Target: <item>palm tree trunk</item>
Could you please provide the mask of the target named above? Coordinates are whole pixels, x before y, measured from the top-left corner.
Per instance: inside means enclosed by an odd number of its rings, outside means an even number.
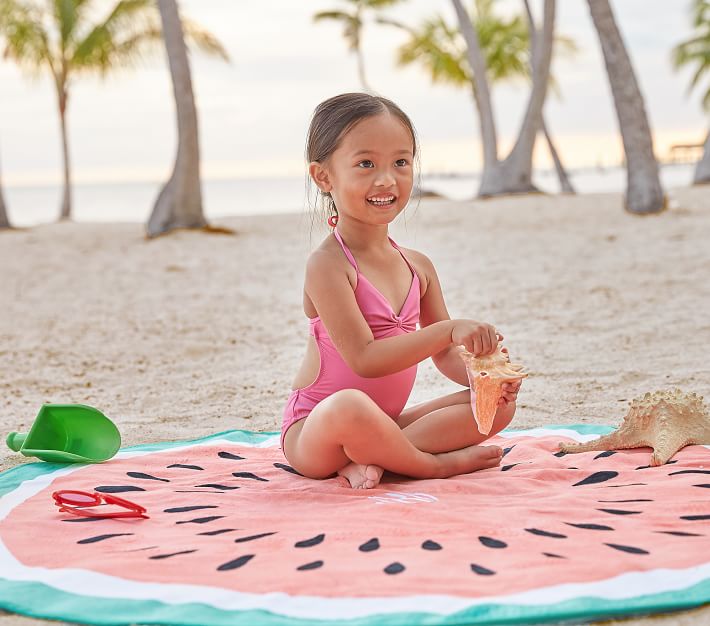
[[[532,88],[525,116],[515,144],[509,155],[501,164],[501,187],[489,189],[493,193],[523,193],[537,190],[532,181],[532,160],[535,141],[542,122],[542,111],[548,87],[554,32],[556,5],[555,0],[545,0],[542,31],[533,35],[536,43],[532,71]]]
[[[557,151],[556,147],[553,142],[546,123],[544,114],[543,112],[541,123],[541,128],[547,143],[559,181],[562,193],[576,193]],[[523,0],[523,3],[527,17],[528,23],[531,53],[531,68],[535,67],[538,52],[535,23],[528,0]]]
[[[63,191],[60,215],[60,220],[66,220],[71,219],[71,186],[70,163],[66,118],[68,95],[64,88],[60,88],[59,102],[60,125],[62,144],[63,168]]]
[[[549,133],[545,119],[543,114],[541,128],[547,143],[555,168],[559,181],[562,194],[563,193],[575,194],[576,192],[560,159],[557,150]]]
[[[615,106],[624,148],[627,171],[627,188],[625,196],[625,206],[628,211],[639,214],[655,213],[663,210],[666,206],[666,198],[660,183],[658,166],[653,150],[652,138],[643,98],[638,85],[633,68],[608,0],[588,0],[591,16],[600,41]]]
[[[153,237],[176,228],[200,228],[207,225],[203,214],[201,188],[199,169],[199,144],[197,114],[192,86],[189,64],[182,26],[176,0],[157,0],[163,27],[163,32],[171,75],[177,112],[178,144],[177,154],[172,175],[159,194],[147,225],[147,235]]]
[[[479,116],[480,129],[483,146],[483,169],[479,193],[490,185],[489,181],[497,178],[496,174],[498,167],[497,136],[489,86],[487,78],[485,61],[476,32],[472,24],[471,19],[460,0],[452,0],[458,19],[460,29],[467,45],[467,59],[472,70],[473,80],[473,93]]]
[[[704,145],[704,150],[702,158],[697,163],[692,184],[699,184],[710,183],[710,132],[708,132]]]
[[[2,185],[2,180],[0,176],[0,229],[5,229],[12,228],[8,218],[7,213],[4,197]]]

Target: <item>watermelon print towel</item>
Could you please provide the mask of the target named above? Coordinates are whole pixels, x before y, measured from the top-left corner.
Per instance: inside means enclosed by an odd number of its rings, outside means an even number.
[[[35,462],[0,474],[0,608],[33,616],[97,624],[281,625],[348,624],[353,626],[503,624],[584,620],[693,607],[710,602],[710,447],[685,447],[668,466],[648,467],[649,449],[561,456],[556,450],[560,439],[587,440],[610,430],[603,427],[575,426],[504,432],[492,440],[507,450],[500,467],[444,480],[411,480],[390,476],[376,490],[350,490],[334,480],[316,481],[301,477],[287,465],[278,446],[278,435],[232,431],[195,441],[140,446],[123,450],[115,459],[101,465],[63,466]],[[49,494],[64,487],[120,494],[147,507],[150,520],[91,520],[57,512]]]

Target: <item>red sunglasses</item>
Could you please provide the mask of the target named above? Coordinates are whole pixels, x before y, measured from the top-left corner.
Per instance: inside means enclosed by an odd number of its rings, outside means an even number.
[[[83,517],[104,518],[137,518],[148,519],[145,508],[135,503],[111,494],[103,494],[96,492],[89,492],[73,490],[60,490],[52,493],[52,497],[61,512],[69,513]],[[106,512],[92,510],[85,507],[93,507],[101,505],[116,505],[126,510],[114,510]]]

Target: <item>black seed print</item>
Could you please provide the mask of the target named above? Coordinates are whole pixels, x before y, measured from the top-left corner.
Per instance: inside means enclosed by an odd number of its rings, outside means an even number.
[[[129,550],[123,550],[122,552],[130,553],[134,552],[145,551],[155,549],[156,549],[160,546],[147,546],[149,547],[140,548]]]
[[[501,469],[501,471],[507,471],[518,465],[522,464],[524,463],[514,463],[516,464],[511,464],[503,466]]]
[[[565,469],[572,470],[577,470],[580,468],[576,467],[569,467]]]
[[[566,454],[566,453],[562,451],[558,451],[560,452],[554,453],[554,456],[559,458],[565,456]]]
[[[524,530],[530,533],[535,535],[548,537],[555,538],[567,538],[567,536],[562,534],[555,533],[534,528],[525,528]]]
[[[481,543],[485,546],[489,548],[499,549],[500,548],[507,548],[508,544],[500,540],[484,536],[479,536],[478,538]]]
[[[268,533],[263,533],[244,537],[238,538],[233,541],[236,543],[240,543],[255,540],[260,538],[277,534],[276,532],[266,532]]]
[[[177,464],[172,464],[166,467],[169,468],[179,468],[197,470],[203,471],[205,469],[204,468],[196,465],[180,464],[175,463]]]
[[[299,571],[305,571],[310,570],[317,569],[323,566],[324,562],[322,560],[318,560],[313,562],[302,565],[296,568],[298,572]]]
[[[658,467],[659,466],[643,465],[645,466],[640,466],[635,468],[635,470],[640,470]],[[669,461],[665,463],[665,465],[669,465],[677,463],[677,460],[672,460],[674,461]]]
[[[256,475],[250,472],[235,472],[231,474],[238,478],[246,478],[255,480],[259,481],[268,482],[268,479],[263,478]]]
[[[114,485],[112,486],[98,486],[94,488],[94,490],[103,493],[118,493],[140,491],[145,491],[145,489],[140,487],[127,485]]]
[[[188,524],[193,523],[200,524],[207,523],[211,522],[215,520],[224,518],[226,516],[208,516],[210,517],[196,518],[189,520],[176,521],[176,524]]]
[[[620,499],[618,500],[597,500],[597,502],[604,503],[620,503],[641,502],[653,502],[653,500],[651,499]]]
[[[393,562],[384,568],[384,572],[390,575],[398,574],[405,570],[405,566],[398,562]]]
[[[273,463],[274,467],[275,467],[299,476],[303,476],[303,475],[292,467],[286,464],[280,463]]]
[[[479,575],[490,576],[488,575],[493,575],[497,572],[473,563],[469,566],[473,572]]]
[[[699,521],[710,520],[710,514],[703,514],[699,515],[695,515],[681,516],[680,519],[691,521]]]
[[[581,481],[572,485],[573,486],[579,486],[591,484],[596,484],[610,480],[618,476],[619,473],[615,471],[600,471],[592,474]]]
[[[173,493],[192,493],[213,494],[220,494],[224,492],[220,491],[214,491],[194,490],[174,490]]]
[[[198,535],[205,536],[214,536],[222,534],[229,532],[234,532],[240,529],[236,529],[226,528],[228,529],[223,529],[198,533]]]
[[[374,551],[380,548],[380,544],[377,538],[373,538],[361,545],[360,545],[358,549],[363,552],[367,552]]]
[[[170,482],[170,480],[153,476],[142,472],[136,472],[130,471],[126,473],[129,477],[147,480],[152,480],[164,482]]]
[[[233,460],[244,460],[244,457],[231,453],[224,451],[222,451],[217,454],[221,458]]]
[[[135,533],[116,533],[114,534],[108,534],[96,536],[84,539],[77,541],[78,544],[89,544],[98,542],[102,541],[116,537],[125,536],[130,536]]]
[[[233,490],[241,488],[239,486],[235,486],[216,484],[202,484],[200,485],[196,485],[196,487],[212,488],[222,490]]]
[[[710,484],[695,484],[694,487],[705,488],[710,488]]]
[[[431,540],[427,540],[422,543],[421,548],[427,550],[441,550],[442,546],[438,543],[434,541]]]
[[[617,550],[625,552],[632,554],[649,554],[649,552],[640,548],[635,547],[616,544],[608,543],[603,544],[606,545]]]
[[[542,554],[547,557],[554,558],[565,559],[568,558],[554,553],[543,552]]]
[[[244,565],[250,561],[256,555],[252,554],[248,554],[250,555],[245,555],[221,565],[217,569],[217,571],[226,571],[242,567]]]
[[[615,515],[631,515],[640,514],[642,511],[634,511],[614,509],[608,509],[602,508],[596,510]]]
[[[612,488],[616,488],[632,486],[647,486],[647,484],[645,483],[628,483],[630,484],[612,485],[607,485],[604,487]]]
[[[677,536],[706,536],[701,534],[696,533],[679,531],[653,531],[655,532],[663,534],[667,534]]]
[[[509,452],[513,450],[516,444],[513,445],[513,446],[506,448],[503,449],[503,452],[502,457],[505,457]]]
[[[208,509],[219,508],[215,505],[198,505],[196,506],[189,506],[170,508],[163,511],[166,513],[177,513],[193,511],[193,510]]]
[[[160,560],[169,558],[185,554],[190,554],[198,551],[195,549],[189,550],[181,551],[173,553],[165,554],[150,556],[149,559],[154,560]]]
[[[295,543],[294,546],[299,548],[306,547],[312,547],[321,543],[322,543],[325,537],[325,534],[320,534],[309,539],[303,540]]]
[[[569,523],[565,522],[565,524],[578,528],[582,529],[597,530],[609,531],[614,530],[612,527],[604,525],[591,523]]]
[[[91,517],[73,517],[68,519],[63,519],[60,521],[65,522],[91,522],[102,521],[103,518]]]
[[[691,470],[682,470],[670,473],[669,476],[684,474],[710,474],[710,470],[706,470],[695,469]]]
[[[616,450],[608,450],[603,452],[602,452],[594,457],[593,461],[594,460],[601,458],[605,458],[613,455],[616,454]]]

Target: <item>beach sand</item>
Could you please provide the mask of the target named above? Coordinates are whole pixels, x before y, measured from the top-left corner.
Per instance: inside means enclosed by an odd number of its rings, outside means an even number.
[[[312,225],[308,215],[225,218],[217,223],[237,230],[234,236],[184,232],[146,242],[141,224],[60,223],[0,234],[0,406],[0,434],[28,430],[42,402],[70,402],[94,405],[116,421],[125,445],[200,437],[228,429],[277,430],[290,384],[305,350],[307,326],[301,305],[304,263],[309,251],[328,231]],[[648,391],[677,387],[707,395],[710,391],[710,187],[672,190],[669,210],[657,216],[637,217],[624,212],[620,195],[551,196],[539,195],[470,202],[426,200],[408,210],[391,229],[396,242],[428,254],[437,268],[451,316],[475,318],[497,325],[514,360],[526,365],[531,373],[521,390],[514,428],[578,422],[618,424],[631,399]],[[417,402],[458,389],[426,362],[421,367],[411,401]],[[633,624],[710,624],[710,608],[663,617],[631,620]],[[4,469],[28,460],[0,445],[0,466]],[[47,622],[0,614],[1,626],[27,626]]]

